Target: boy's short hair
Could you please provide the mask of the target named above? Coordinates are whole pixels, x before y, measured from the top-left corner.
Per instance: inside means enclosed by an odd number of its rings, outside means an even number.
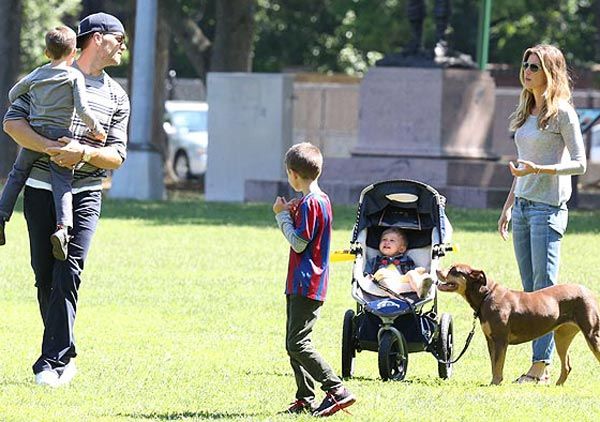
[[[408,246],[408,238],[405,232],[401,229],[397,227],[389,227],[382,232],[381,237],[388,233],[394,233],[398,235],[404,242],[405,245]]]
[[[285,159],[285,164],[288,170],[292,170],[299,174],[303,179],[316,180],[321,173],[323,162],[323,158],[321,152],[318,147],[308,142],[303,142],[294,145],[286,152]]]
[[[45,37],[46,49],[51,59],[59,59],[68,55],[76,48],[76,34],[72,29],[65,26],[59,26],[47,32]]]

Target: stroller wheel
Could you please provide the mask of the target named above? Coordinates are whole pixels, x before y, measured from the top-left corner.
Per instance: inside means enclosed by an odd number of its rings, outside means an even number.
[[[406,374],[408,362],[408,354],[406,341],[402,333],[398,333],[398,335],[391,331],[385,331],[381,336],[378,354],[378,362],[380,375],[383,380],[403,380]]]
[[[449,362],[452,358],[453,344],[453,327],[452,316],[444,312],[441,316],[439,327],[439,332],[437,344],[437,351],[439,358]],[[440,378],[447,379],[451,377],[452,373],[452,363],[442,363],[438,362],[438,374]]]
[[[352,377],[354,368],[354,361],[356,354],[354,339],[354,322],[355,312],[352,310],[347,310],[344,316],[342,338],[342,378],[348,378]]]

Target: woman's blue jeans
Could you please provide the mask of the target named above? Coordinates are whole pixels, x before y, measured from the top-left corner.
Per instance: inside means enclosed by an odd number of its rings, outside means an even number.
[[[568,218],[568,211],[565,204],[559,207],[520,198],[516,198],[512,213],[512,225],[514,249],[520,273],[524,291],[529,292],[541,289],[556,284],[559,270],[560,248],[560,241],[566,229]],[[533,341],[533,362],[541,362],[550,363],[554,347],[553,333],[549,333]]]

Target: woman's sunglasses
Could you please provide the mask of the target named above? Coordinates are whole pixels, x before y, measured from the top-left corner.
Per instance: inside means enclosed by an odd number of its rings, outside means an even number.
[[[522,65],[523,72],[529,68],[529,70],[533,73],[535,73],[539,71],[540,69],[540,65],[533,63],[523,62]]]

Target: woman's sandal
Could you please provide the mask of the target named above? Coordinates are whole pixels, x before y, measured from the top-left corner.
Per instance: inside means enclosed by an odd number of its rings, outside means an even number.
[[[540,377],[530,376],[532,375],[527,374],[523,374],[515,380],[514,383],[521,384],[529,383],[545,385],[549,383],[549,375],[545,374]]]

